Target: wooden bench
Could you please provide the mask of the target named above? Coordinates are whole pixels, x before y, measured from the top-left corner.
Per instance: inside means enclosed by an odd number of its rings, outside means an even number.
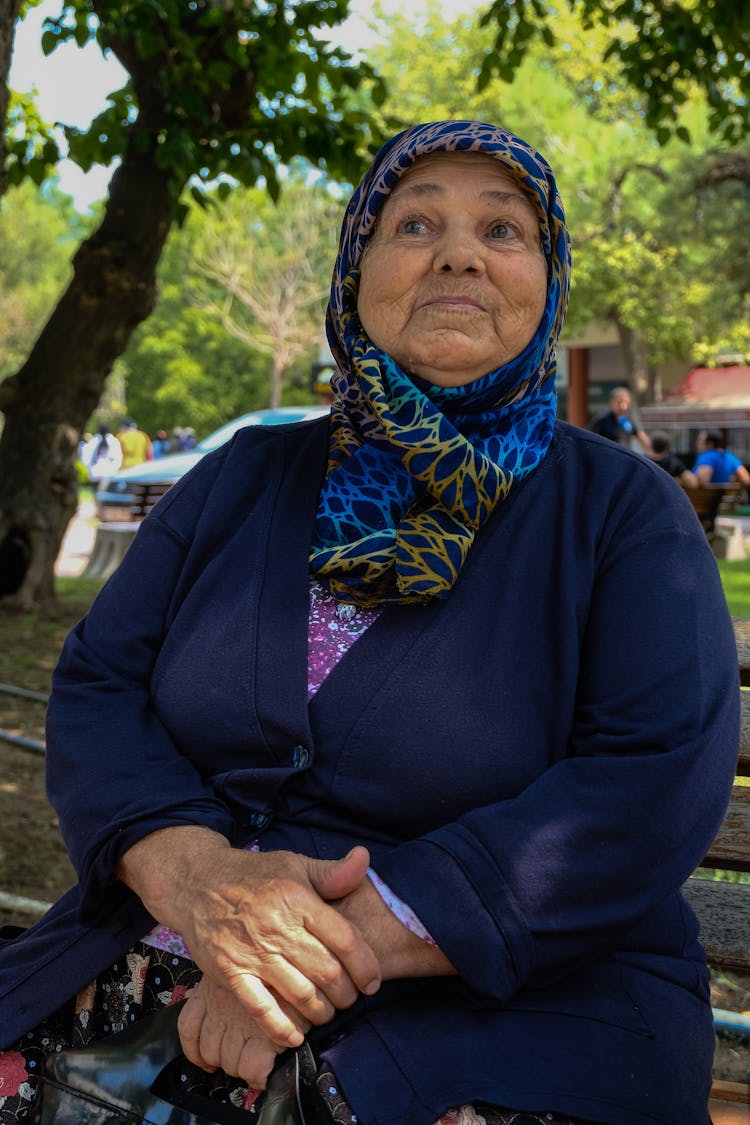
[[[701,939],[712,968],[750,972],[750,883],[715,881],[701,877],[710,869],[743,874],[750,872],[750,787],[735,783],[724,821],[699,871],[685,884],[685,893],[697,915],[701,926]],[[741,729],[736,778],[750,779],[750,618],[735,618],[733,623],[737,645],[741,684],[746,685],[741,692]],[[714,1083],[710,1108],[714,1125],[750,1125],[750,1088],[747,1083],[718,1082]],[[750,1049],[747,1066],[750,1072]]]
[[[735,783],[722,825],[699,870],[685,884],[684,891],[700,922],[701,938],[711,968],[750,972],[750,883],[714,881],[706,877],[711,869],[738,874],[750,873],[750,787]],[[741,689],[741,725],[736,779],[750,779],[750,618],[735,618],[733,622],[738,655]],[[750,1084],[716,1080],[712,1088],[710,1109],[713,1125],[750,1125]],[[17,909],[29,909],[31,913],[40,913],[50,905],[15,899],[7,904]],[[750,1072],[750,1048],[747,1067]]]
[[[717,516],[724,515],[729,515],[735,511],[744,498],[746,490],[744,485],[737,482],[730,482],[726,484],[701,483],[694,487],[683,486],[685,492],[692,504],[705,530],[709,534],[713,532]]]
[[[136,483],[133,488],[134,498],[129,511],[129,519],[125,521],[100,522],[97,526],[96,535],[91,554],[83,573],[84,577],[108,578],[118,566],[130,545],[141,522],[173,482]]]

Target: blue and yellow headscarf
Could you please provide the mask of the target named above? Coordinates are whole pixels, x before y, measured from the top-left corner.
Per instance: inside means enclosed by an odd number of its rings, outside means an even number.
[[[334,376],[328,471],[320,493],[310,567],[337,598],[365,606],[423,602],[446,596],[458,578],[475,535],[516,482],[531,473],[545,457],[552,435],[556,411],[554,380],[557,341],[562,327],[569,293],[570,249],[564,214],[552,172],[544,159],[522,140],[501,128],[475,121],[446,121],[415,126],[397,135],[381,149],[350,200],[343,223],[326,321],[328,339],[339,369]],[[464,386],[443,388],[402,371],[391,357],[373,345],[363,331],[357,312],[360,261],[378,215],[394,186],[419,158],[433,152],[474,151],[495,156],[529,199],[537,214],[548,277],[546,306],[534,337],[518,357]]]

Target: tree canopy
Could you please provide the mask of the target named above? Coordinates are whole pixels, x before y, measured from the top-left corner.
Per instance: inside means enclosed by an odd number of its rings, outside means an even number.
[[[586,25],[580,14],[563,8],[556,19],[556,40],[551,46],[540,39],[531,42],[510,83],[494,73],[478,90],[475,79],[495,39],[489,23],[478,29],[467,16],[447,23],[434,6],[417,48],[408,33],[408,17],[402,13],[381,26],[383,43],[369,56],[391,91],[384,108],[406,120],[416,118],[428,103],[435,116],[473,116],[502,123],[522,136],[549,158],[560,188],[573,241],[572,294],[565,335],[578,334],[593,321],[606,322],[616,328],[633,385],[649,399],[658,393],[658,366],[669,361],[712,357],[724,346],[745,351],[750,273],[743,232],[750,194],[750,145],[720,142],[710,130],[710,111],[696,86],[680,110],[689,139],[673,138],[661,146],[643,117],[640,95],[625,81],[618,60],[610,59],[607,83],[598,81],[609,32],[603,27]],[[439,70],[430,60],[440,57]]]
[[[673,133],[688,141],[688,131],[679,114],[689,97],[692,84],[704,92],[709,108],[709,126],[714,134],[731,144],[750,134],[750,104],[746,96],[750,74],[750,7],[735,0],[669,0],[668,4],[651,0],[566,0],[569,10],[579,16],[585,29],[602,28],[606,33],[600,74],[591,76],[592,85],[607,86],[609,63],[617,64],[624,80],[642,96],[646,124],[655,130],[658,141],[665,143]],[[494,41],[485,51],[480,73],[480,87],[487,83],[494,73],[511,82],[531,44],[540,39],[549,49],[562,41],[558,31],[559,6],[543,0],[495,0],[482,16],[482,26],[495,25]]]
[[[24,604],[51,595],[54,557],[76,499],[73,456],[79,433],[91,419],[109,385],[108,410],[127,395],[128,409],[160,426],[173,419],[210,429],[228,414],[257,405],[271,365],[260,349],[261,321],[257,294],[241,306],[233,296],[235,340],[212,310],[223,286],[218,270],[201,276],[197,240],[217,218],[212,205],[238,191],[238,214],[246,191],[260,221],[268,199],[252,193],[256,184],[278,199],[282,168],[302,156],[332,180],[353,183],[382,135],[416,119],[474,116],[501,122],[525,137],[552,161],[563,195],[575,246],[570,329],[596,316],[616,324],[634,376],[645,384],[663,357],[709,356],[720,345],[746,340],[749,271],[744,232],[750,177],[745,105],[739,87],[747,72],[747,16],[728,0],[676,0],[660,6],[647,0],[567,0],[553,8],[543,0],[508,0],[490,5],[480,27],[472,14],[447,22],[430,0],[416,35],[411,10],[387,17],[382,45],[355,63],[326,34],[347,12],[346,0],[285,0],[249,6],[244,0],[171,0],[134,4],[126,0],[61,0],[60,16],[47,22],[43,48],[94,41],[120,59],[129,77],[87,129],[63,129],[70,156],[82,167],[118,161],[106,200],[88,232],[78,229],[47,246],[32,203],[32,183],[44,185],[59,156],[58,134],[37,115],[30,97],[13,95],[8,107],[5,227],[22,260],[19,219],[38,240],[34,251],[64,291],[56,303],[50,282],[0,270],[6,317],[15,311],[14,361],[0,373],[0,406],[6,421],[0,441],[0,574],[12,576],[0,591]],[[0,0],[0,87],[4,87],[8,43],[18,2]],[[316,261],[314,284],[322,291],[331,271]],[[211,299],[200,308],[194,295],[208,279]],[[70,265],[60,260],[84,233]],[[35,457],[29,468],[29,434],[34,433]],[[249,246],[255,226],[244,226]]]
[[[111,94],[107,105],[85,129],[62,125],[69,158],[86,171],[95,163],[107,165],[121,157],[133,143],[162,169],[179,191],[187,181],[196,200],[204,186],[223,176],[228,183],[254,184],[263,176],[272,197],[278,194],[276,166],[301,154],[343,176],[357,175],[371,135],[367,113],[349,108],[346,95],[368,76],[375,100],[384,98],[383,86],[366,63],[352,65],[349,53],[325,40],[325,32],[346,17],[348,0],[291,0],[252,6],[241,0],[217,4],[204,0],[164,0],[136,5],[126,0],[63,0],[60,17],[46,20],[41,45],[47,55],[69,40],[81,47],[94,39],[103,51],[114,54],[128,73],[128,82]],[[38,183],[62,155],[52,133],[38,120],[26,119],[7,145],[7,177],[11,184],[30,174]]]
[[[24,605],[50,598],[54,589],[53,566],[63,531],[77,504],[73,456],[79,435],[98,403],[107,377],[134,330],[152,311],[156,298],[156,268],[170,228],[186,216],[186,190],[197,204],[205,202],[205,189],[218,181],[225,193],[235,184],[265,183],[271,196],[278,195],[277,165],[301,155],[333,176],[356,179],[374,137],[366,101],[354,106],[350,94],[368,77],[371,98],[382,99],[382,85],[366,63],[353,64],[345,51],[327,41],[325,31],[346,16],[347,0],[284,0],[249,6],[244,0],[170,0],[134,4],[127,0],[68,0],[57,19],[48,20],[41,45],[49,53],[68,39],[82,45],[94,37],[103,50],[115,53],[129,77],[86,131],[65,127],[70,157],[83,168],[119,159],[99,225],[73,255],[71,280],[20,367],[0,384],[0,408],[6,418],[0,442],[0,591]],[[40,183],[57,153],[53,134],[29,124],[20,111],[7,142],[7,177],[13,185],[26,175]],[[38,445],[35,458],[27,456],[30,432]],[[12,21],[14,12],[5,5],[0,16]],[[0,34],[13,39],[6,22]],[[0,86],[5,86],[7,68],[0,73]]]

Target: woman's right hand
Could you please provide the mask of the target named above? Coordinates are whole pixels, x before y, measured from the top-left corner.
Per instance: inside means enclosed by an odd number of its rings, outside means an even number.
[[[288,852],[248,852],[232,848],[222,836],[201,827],[182,826],[157,831],[134,845],[120,860],[117,872],[121,879],[136,892],[154,917],[181,934],[193,958],[208,979],[235,996],[273,1042],[283,1048],[301,1044],[303,1032],[281,1005],[279,999],[313,1025],[326,1023],[337,1009],[349,1007],[360,993],[373,994],[381,984],[380,963],[357,928],[324,901],[349,895],[365,878],[370,855],[360,846],[339,861],[322,861]]]
[[[264,1090],[278,1055],[285,1049],[273,1043],[236,997],[204,977],[196,987],[190,991],[179,1016],[178,1027],[183,1052],[189,1061],[209,1072],[221,1068],[228,1074],[242,1079],[257,1091]],[[289,1011],[289,1015],[305,1031],[309,1026],[299,1014]]]

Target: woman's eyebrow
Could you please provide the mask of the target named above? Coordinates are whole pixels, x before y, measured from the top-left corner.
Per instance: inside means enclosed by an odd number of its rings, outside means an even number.
[[[486,199],[490,202],[497,204],[504,205],[508,203],[519,202],[523,203],[533,210],[531,203],[525,195],[519,191],[509,191],[488,190],[480,192],[480,198]]]
[[[403,195],[412,194],[416,196],[442,194],[445,190],[444,184],[436,182],[425,181],[411,184],[407,183],[395,187],[391,194],[390,199],[398,198]],[[521,202],[531,207],[529,200],[518,190],[503,191],[494,189],[488,189],[480,192],[480,198],[492,203],[502,205],[515,202]]]

